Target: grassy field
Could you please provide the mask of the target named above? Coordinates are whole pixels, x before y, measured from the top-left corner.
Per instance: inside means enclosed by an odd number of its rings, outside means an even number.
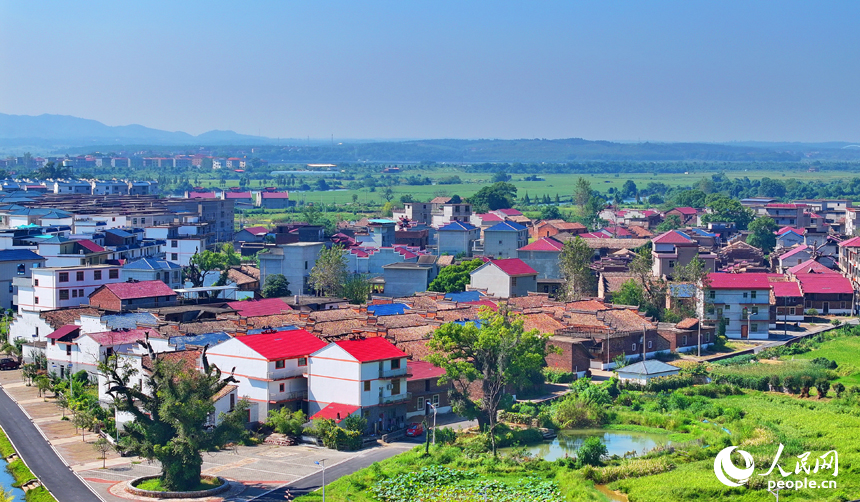
[[[802,354],[790,357],[795,357],[799,359],[813,359],[819,357],[823,357],[828,359],[837,361],[839,365],[836,371],[839,377],[835,382],[841,382],[847,387],[851,385],[860,385],[860,337],[846,337],[824,342],[818,349]]]

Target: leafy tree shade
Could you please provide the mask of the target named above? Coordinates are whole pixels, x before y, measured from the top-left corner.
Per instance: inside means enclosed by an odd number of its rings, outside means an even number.
[[[283,274],[271,274],[266,277],[265,283],[261,293],[264,298],[275,298],[279,297],[290,296],[292,293],[289,288],[289,282]]]
[[[630,180],[626,180],[621,190],[621,196],[626,199],[629,198],[635,198],[638,194],[638,189],[634,181]]]
[[[428,287],[429,291],[448,293],[465,291],[466,286],[470,283],[470,272],[483,265],[483,261],[479,259],[475,259],[470,261],[444,267],[436,278],[432,281]]]
[[[473,205],[474,212],[479,213],[485,212],[491,210],[509,208],[514,205],[516,198],[517,188],[512,184],[505,182],[497,182],[492,185],[483,187],[475,194],[469,198],[469,202]]]
[[[283,408],[270,410],[268,414],[267,426],[272,428],[278,433],[290,436],[297,436],[301,434],[304,425],[307,421],[306,415],[300,410],[294,412],[286,407],[281,407]]]
[[[428,357],[428,361],[445,370],[440,383],[453,382],[451,397],[455,412],[470,418],[477,418],[482,428],[488,426],[494,455],[496,454],[495,427],[498,410],[507,397],[506,388],[522,388],[538,376],[542,381],[541,369],[545,364],[548,335],[540,334],[536,329],[525,333],[523,318],[509,315],[505,311],[495,312],[484,308],[480,314],[481,324],[480,328],[473,323],[463,325],[448,323],[439,328],[427,344],[434,352]],[[481,397],[473,396],[470,384],[480,381]]]
[[[209,250],[205,250],[201,252],[198,250],[191,258],[189,262],[189,266],[185,268],[184,274],[186,279],[191,282],[193,287],[202,287],[208,275],[213,272],[220,271],[224,266],[223,256],[218,253]]]
[[[733,199],[723,196],[719,196],[708,202],[708,206],[713,212],[702,216],[702,223],[721,222],[734,222],[736,226],[739,230],[746,230],[753,217],[752,211],[742,206],[738,200]]]
[[[554,205],[550,205],[541,207],[541,219],[545,220],[562,219],[562,214],[558,207]]]
[[[615,304],[635,306],[642,306],[644,302],[644,289],[641,284],[637,283],[635,279],[630,279],[623,283],[620,289],[612,295],[612,302]]]
[[[48,162],[42,167],[32,173],[32,176],[37,179],[54,179],[71,177],[71,170],[67,167],[65,167],[61,164],[57,165],[53,162]]]
[[[769,254],[776,246],[776,237],[775,232],[777,229],[777,224],[772,218],[765,216],[756,219],[750,223],[748,228],[751,233],[748,237],[747,243],[753,246],[760,248],[765,254]]]
[[[663,222],[662,222],[655,228],[659,232],[664,232],[675,229],[680,228],[682,224],[680,217],[676,214],[671,214],[666,216]]]
[[[202,462],[201,452],[222,447],[230,440],[237,440],[245,433],[244,425],[247,402],[241,401],[231,413],[221,414],[219,423],[215,427],[207,428],[207,422],[215,409],[213,397],[230,383],[239,383],[231,376],[222,379],[222,373],[215,365],[209,365],[205,349],[202,356],[203,372],[186,368],[182,362],[173,362],[160,358],[145,341],[152,364],[152,374],[144,380],[144,384],[135,383],[135,370],[122,367],[114,356],[101,368],[108,378],[108,394],[113,397],[116,409],[134,415],[134,421],[126,427],[127,435],[123,438],[124,446],[133,453],[148,459],[159,461],[162,468],[161,483],[166,489],[174,491],[188,491],[199,484]]]
[[[607,455],[608,451],[606,446],[599,437],[593,436],[585,439],[581,446],[577,449],[576,454],[577,459],[581,464],[586,465],[596,466],[601,464],[601,458],[606,455]]]
[[[370,282],[369,277],[363,274],[353,274],[344,282],[342,294],[350,303],[358,305],[366,303],[368,300],[372,291],[372,285]]]
[[[577,237],[566,242],[559,257],[559,265],[562,276],[565,281],[562,293],[566,300],[573,301],[596,294],[596,279],[594,273],[590,267],[594,253],[582,238]]]
[[[686,207],[701,208],[705,206],[706,196],[705,192],[697,189],[692,190],[687,190],[677,193],[673,199],[673,204],[677,207]]]
[[[348,277],[346,257],[342,246],[334,246],[329,249],[323,249],[317,259],[316,262],[309,275],[309,282],[312,287],[326,296],[338,297],[342,295],[344,283]]]

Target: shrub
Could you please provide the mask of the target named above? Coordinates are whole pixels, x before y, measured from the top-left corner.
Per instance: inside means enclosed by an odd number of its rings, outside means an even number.
[[[576,457],[581,464],[587,465],[596,466],[601,464],[601,458],[607,454],[607,449],[605,444],[598,437],[592,436],[585,439],[581,446],[576,450]]]
[[[301,435],[303,425],[306,421],[305,415],[301,410],[294,412],[285,407],[277,410],[270,410],[268,415],[267,426],[272,428],[278,433],[293,436]]]
[[[815,382],[815,386],[818,392],[818,398],[820,399],[825,398],[830,388],[830,382],[825,378],[820,378]]]
[[[443,427],[435,429],[435,439],[438,444],[453,444],[456,440],[456,434],[452,428],[448,427]]]
[[[576,373],[564,371],[558,368],[547,367],[543,369],[543,374],[546,382],[553,383],[570,383],[576,379]]]
[[[651,379],[645,387],[646,391],[653,392],[660,392],[678,389],[684,387],[688,387],[694,385],[695,382],[693,377],[688,375],[675,375],[671,376],[661,377]]]
[[[781,379],[779,375],[771,375],[769,380],[770,386],[772,391],[778,392],[782,392],[783,388]]]
[[[599,484],[606,484],[620,479],[631,478],[654,475],[669,471],[675,468],[675,465],[665,457],[653,459],[636,459],[630,460],[618,465],[597,468],[583,469],[583,474],[586,474],[587,479],[591,480]]]
[[[837,394],[837,398],[841,398],[844,391],[845,391],[845,386],[840,382],[836,382],[838,383],[834,384],[833,389],[836,393]]]

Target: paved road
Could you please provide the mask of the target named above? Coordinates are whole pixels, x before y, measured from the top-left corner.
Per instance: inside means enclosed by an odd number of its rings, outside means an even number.
[[[417,445],[421,444],[421,437],[407,442],[396,443],[385,446],[380,446],[369,449],[361,455],[327,468],[325,472],[325,481],[327,485],[343,476],[351,474],[372,464],[400,454]],[[252,502],[284,502],[288,490],[292,498],[312,492],[320,488],[322,484],[322,471],[320,471],[283,486],[267,494],[254,498]]]
[[[3,428],[21,456],[33,472],[60,502],[92,502],[100,499],[70,469],[59,457],[16,403],[0,387],[0,424]]]

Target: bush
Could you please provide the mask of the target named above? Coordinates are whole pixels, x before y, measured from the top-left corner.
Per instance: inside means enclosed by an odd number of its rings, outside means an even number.
[[[440,427],[435,430],[435,439],[438,444],[453,444],[456,440],[456,433],[452,428],[448,427]]]
[[[572,372],[568,372],[557,368],[547,367],[543,369],[543,374],[546,382],[553,383],[570,383],[576,379],[576,374]]]
[[[267,426],[272,428],[278,433],[290,436],[297,436],[301,434],[303,425],[306,421],[306,416],[301,410],[294,412],[285,407],[277,410],[270,410],[268,415]]]
[[[581,464],[586,465],[596,466],[601,464],[601,458],[608,453],[606,446],[598,437],[593,436],[585,439],[581,446],[576,450],[576,457]]]
[[[646,391],[653,392],[660,392],[673,390],[694,385],[695,381],[693,377],[689,375],[675,375],[671,376],[661,377],[651,379],[645,387]]]

